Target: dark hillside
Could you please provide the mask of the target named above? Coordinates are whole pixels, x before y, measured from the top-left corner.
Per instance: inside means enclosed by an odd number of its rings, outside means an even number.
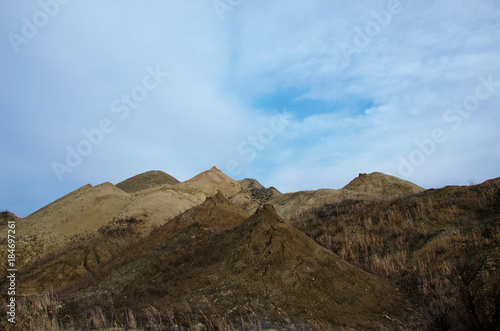
[[[413,196],[389,202],[357,201],[345,201],[318,209],[293,220],[293,224],[325,247],[338,254],[347,261],[377,275],[396,282],[404,288],[412,301],[420,307],[415,319],[426,328],[451,326],[456,329],[468,328],[489,330],[498,327],[500,302],[500,273],[498,269],[500,254],[500,178],[467,188],[453,186],[423,192]]]
[[[152,306],[182,315],[192,311],[208,312],[212,309],[233,320],[242,315],[256,314],[264,321],[323,321],[338,325],[347,325],[364,329],[378,326],[396,327],[395,321],[405,319],[407,315],[406,306],[397,289],[382,280],[347,263],[291,226],[282,222],[272,206],[266,205],[232,230],[212,231],[213,226],[207,226],[199,222],[193,223],[135,261],[131,261],[88,288],[83,289],[77,301],[68,305],[69,309],[89,310],[97,301],[102,307],[108,302],[113,302],[114,307],[134,307],[137,312]]]

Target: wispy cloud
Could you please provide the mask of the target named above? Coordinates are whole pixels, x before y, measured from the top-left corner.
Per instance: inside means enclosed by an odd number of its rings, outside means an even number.
[[[436,128],[446,130],[447,138],[406,178],[427,188],[448,184],[466,184],[471,177],[476,181],[498,176],[500,142],[499,117],[500,93],[493,93],[454,130],[443,118],[443,113],[472,94],[481,76],[500,81],[500,40],[500,5],[493,1],[359,1],[348,3],[337,1],[244,1],[220,18],[211,1],[154,1],[147,6],[133,1],[76,1],[40,0],[44,4],[59,2],[59,11],[31,38],[15,52],[8,33],[22,34],[23,16],[30,20],[43,8],[36,2],[0,1],[0,35],[4,36],[0,50],[0,107],[2,124],[0,150],[3,157],[0,163],[0,207],[25,215],[85,183],[116,182],[143,171],[161,169],[183,180],[215,165],[225,170],[228,161],[237,160],[241,168],[236,178],[253,177],[284,191],[343,186],[359,172],[380,171],[399,176],[400,157],[406,158],[419,147],[415,142],[428,139]],[[113,100],[137,86],[143,80],[145,67],[157,65],[169,72],[169,77],[117,126],[60,184],[51,167],[52,161],[64,159],[67,146],[76,146],[84,137],[81,130],[90,130],[104,118],[116,115],[110,109]],[[275,115],[288,113],[290,123],[250,160],[237,149],[241,143],[265,130]],[[346,44],[359,48],[346,58]]]

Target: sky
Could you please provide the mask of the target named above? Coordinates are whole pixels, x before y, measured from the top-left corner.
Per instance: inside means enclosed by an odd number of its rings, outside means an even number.
[[[0,0],[0,208],[24,217],[85,184],[115,183],[148,170],[161,170],[183,181],[215,166],[234,179],[254,178],[267,187],[272,185],[283,192],[343,187],[360,173],[381,172],[399,177],[426,188],[477,183],[500,176],[500,2],[489,0],[386,0],[382,1],[292,0],[194,0],[190,1],[152,0],[145,2],[126,0],[46,0],[34,1]]]

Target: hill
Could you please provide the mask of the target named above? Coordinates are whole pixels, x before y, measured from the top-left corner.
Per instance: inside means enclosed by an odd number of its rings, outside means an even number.
[[[288,220],[312,209],[321,207],[327,204],[335,203],[346,200],[390,200],[418,193],[424,191],[424,189],[410,182],[378,172],[370,174],[361,174],[341,189],[320,189],[312,191],[300,191],[276,196],[268,202],[275,206],[280,216]]]
[[[74,245],[47,258],[41,263],[34,264],[22,273],[22,283],[24,292],[40,292],[54,288],[58,289],[66,286],[77,279],[88,277],[113,259],[117,259],[119,254],[123,254],[129,246],[140,238],[139,234],[143,231],[145,221],[133,218],[127,218],[118,220],[100,228],[97,234],[90,239]],[[138,245],[133,248],[134,257],[139,252],[147,254],[154,244],[163,243],[177,233],[194,224],[198,224],[211,230],[217,230],[232,229],[248,217],[246,213],[228,201],[222,194],[206,198],[205,202],[184,212],[156,230],[142,242],[142,246]]]
[[[295,329],[334,330],[343,329],[494,330],[500,328],[500,268],[500,179],[493,179],[478,185],[426,190],[406,181],[380,173],[361,174],[341,189],[322,189],[281,194],[275,187],[266,188],[254,179],[233,180],[215,167],[179,184],[163,172],[153,171],[122,181],[125,191],[110,183],[83,186],[21,220],[9,212],[0,213],[0,231],[7,233],[8,220],[16,220],[18,289],[20,316],[32,316],[18,325],[21,330],[36,325],[53,330],[56,322],[61,329],[149,328],[180,329]],[[0,241],[3,265],[0,281],[0,292],[7,293],[6,268],[7,242]],[[9,325],[0,321],[0,328],[9,329]],[[54,295],[37,296],[47,290]]]
[[[497,330],[500,326],[499,306],[500,300],[500,184],[500,177],[475,186],[450,186],[440,189],[432,189],[410,196],[388,201],[366,200],[344,200],[309,211],[291,220],[292,224],[329,250],[338,254],[345,260],[366,271],[397,283],[405,289],[406,295],[416,306],[411,329],[432,330],[441,329],[464,330]]]
[[[215,221],[205,224],[196,222],[171,236],[163,228],[158,232],[168,235],[161,239],[158,234],[154,234],[137,247],[156,241],[155,248],[135,259],[124,257],[125,264],[91,286],[80,291],[81,295],[77,300],[79,309],[92,306],[98,299],[99,304],[112,301],[116,309],[133,305],[140,310],[151,306],[172,311],[180,315],[195,311],[208,312],[213,309],[223,315],[234,318],[253,312],[265,320],[272,321],[285,320],[304,321],[309,319],[320,320],[338,325],[366,328],[382,325],[396,327],[390,318],[405,318],[404,304],[399,297],[397,289],[385,282],[347,263],[291,226],[284,223],[271,205],[265,205],[257,210],[255,214],[232,229],[222,230]],[[205,212],[214,201],[207,201],[202,208]],[[76,302],[68,304],[69,309],[74,309]],[[215,225],[220,231],[210,231]],[[136,247],[133,252],[142,250]]]
[[[18,238],[29,254],[27,259],[20,262],[29,264],[64,251],[83,241],[93,238],[101,228],[110,225],[117,220],[136,219],[143,221],[140,231],[137,231],[136,236],[140,237],[147,234],[155,227],[162,225],[181,213],[203,202],[207,195],[198,191],[173,187],[169,184],[156,186],[133,193],[127,193],[110,183],[104,183],[96,186],[86,185],[55,201],[23,219],[18,225]],[[6,227],[0,225],[0,230]]]
[[[149,171],[144,173],[134,176],[119,183],[115,185],[120,189],[128,193],[134,193],[139,191],[166,184],[174,185],[180,182],[173,177],[164,172],[160,171]]]
[[[229,198],[237,193],[241,190],[240,184],[226,175],[221,171],[214,166],[211,169],[201,173],[190,179],[177,185],[177,187],[184,188],[189,188],[198,190],[208,195],[213,195],[220,191],[224,195]]]
[[[35,262],[39,259],[66,247],[75,241],[94,235],[98,229],[113,220],[130,200],[129,194],[117,188],[112,183],[104,183],[98,186],[86,185],[74,191],[23,219],[17,226],[18,238],[31,244],[34,248],[31,262]]]
[[[383,174],[379,172],[375,172],[370,174],[360,174],[341,190],[345,190],[362,193],[371,198],[376,199],[392,199],[404,196],[406,196],[426,191],[422,187],[396,177]]]

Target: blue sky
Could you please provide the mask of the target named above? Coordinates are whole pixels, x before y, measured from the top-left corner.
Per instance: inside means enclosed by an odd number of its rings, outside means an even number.
[[[323,188],[341,188],[360,173],[378,171],[401,177],[428,188],[482,181],[500,176],[500,2],[488,0],[422,1],[286,1],[282,0],[228,1],[196,0],[192,1],[56,0],[24,1],[0,0],[0,205],[23,217],[87,183],[95,185],[107,181],[115,183],[147,170],[162,170],[183,181],[215,165],[234,179],[250,177],[284,192]]]

